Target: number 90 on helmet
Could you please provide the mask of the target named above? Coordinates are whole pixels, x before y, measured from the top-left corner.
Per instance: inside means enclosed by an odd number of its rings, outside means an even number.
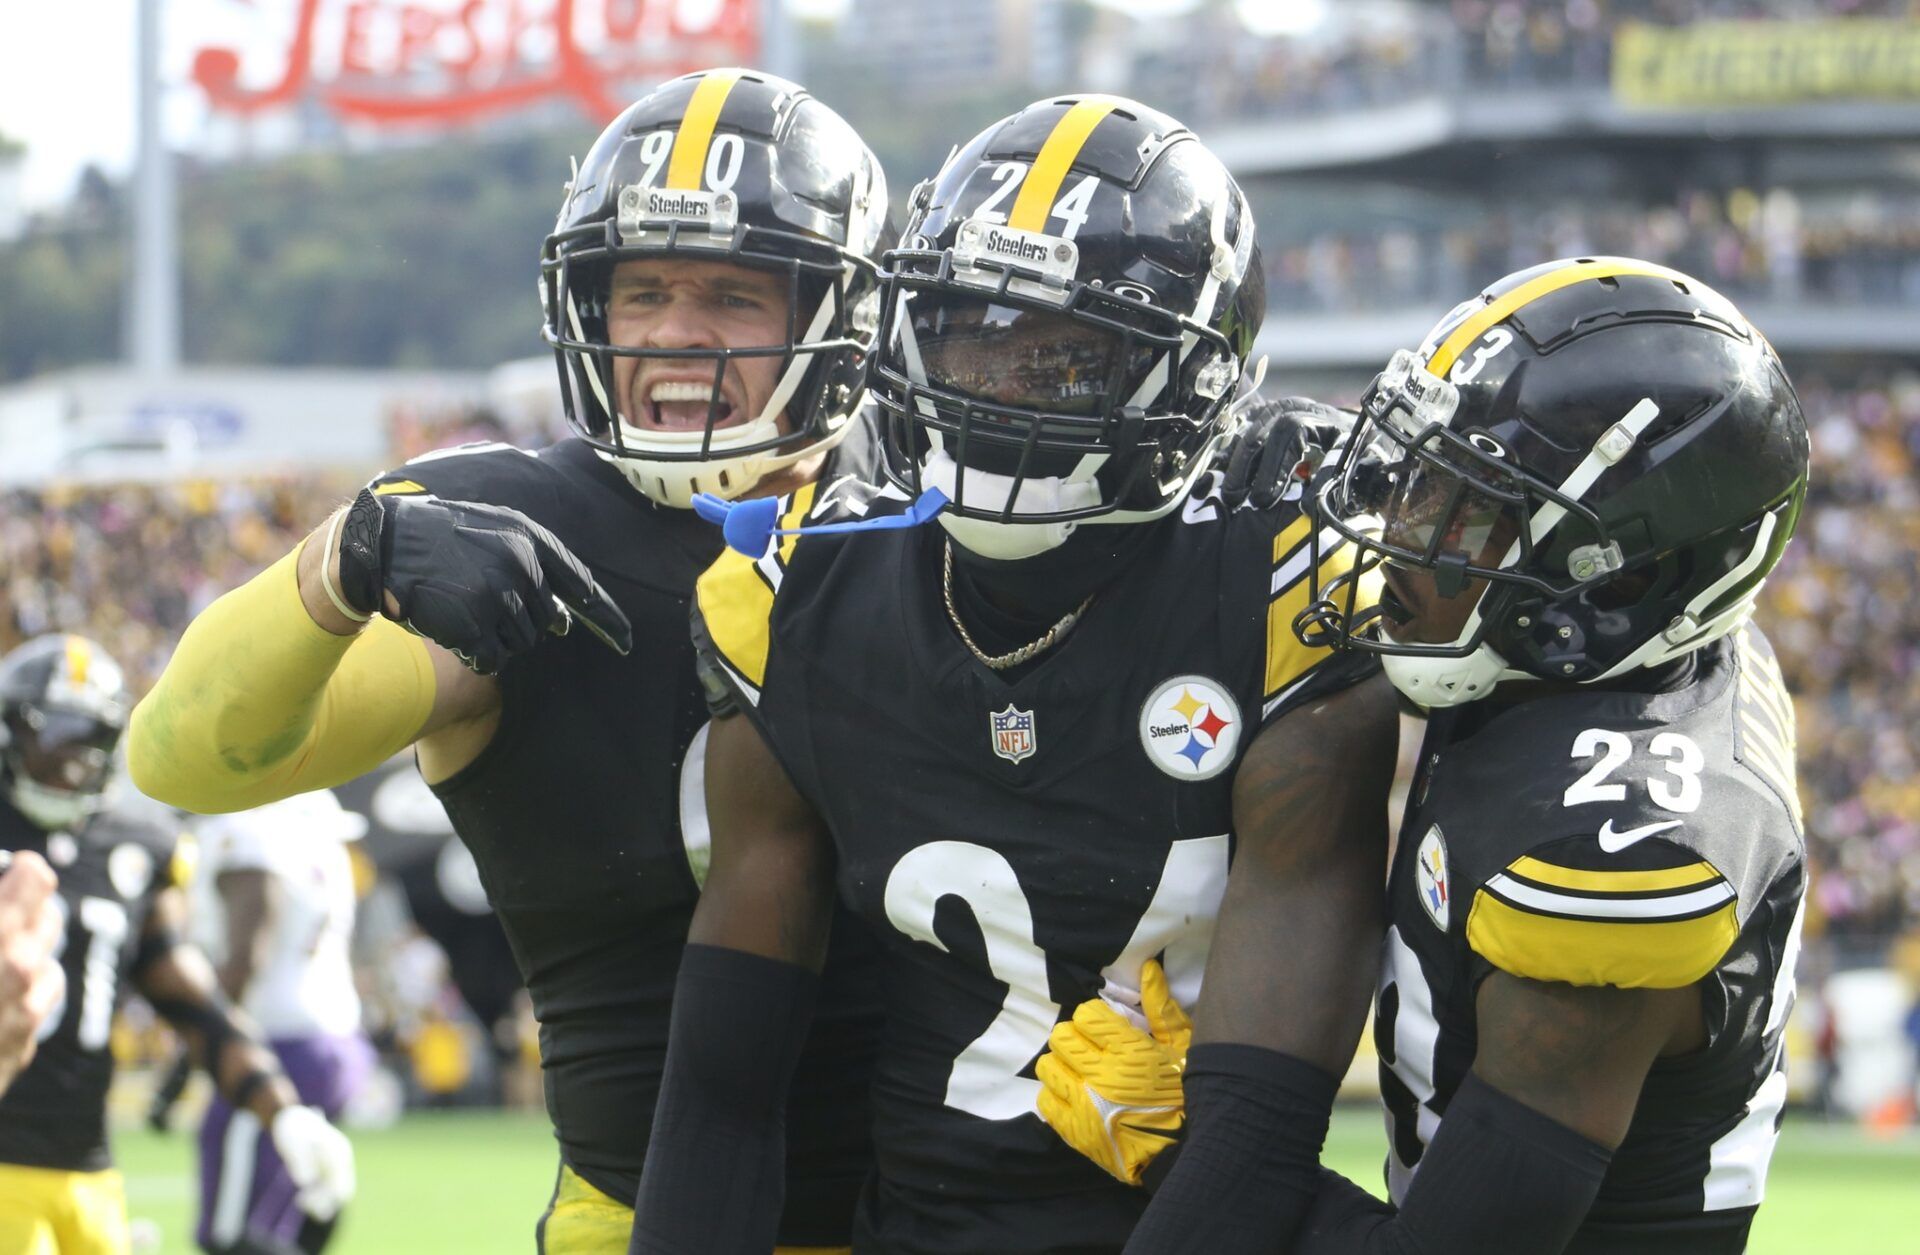
[[[540,263],[545,340],[554,348],[569,425],[653,500],[684,509],[696,492],[739,497],[766,475],[808,456],[843,436],[859,400],[878,318],[876,250],[886,229],[887,185],[878,160],[847,122],[797,84],[754,70],[715,68],[668,81],[630,106],[603,132],[575,171]],[[686,344],[613,343],[608,305],[616,266],[644,261],[721,263],[770,273],[785,285],[784,334],[764,344],[730,344],[714,338]],[[645,424],[616,383],[619,359],[677,363],[675,373],[695,375],[706,390],[706,420],[675,431]],[[769,394],[753,413],[734,415],[727,397],[743,366],[777,360]]]
[[[992,527],[1051,531],[1056,545],[1077,521],[1121,523],[1160,517],[1185,495],[1227,433],[1227,409],[1264,314],[1264,285],[1250,205],[1221,162],[1176,120],[1134,101],[1099,94],[1044,99],[989,127],[953,154],[935,177],[914,189],[900,246],[884,255],[883,326],[869,387],[881,410],[890,478],[911,492],[938,486],[952,501],[942,521],[966,544],[991,546]]]

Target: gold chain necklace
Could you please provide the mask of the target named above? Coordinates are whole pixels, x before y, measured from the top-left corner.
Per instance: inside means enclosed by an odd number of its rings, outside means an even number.
[[[953,555],[951,540],[945,542],[943,561],[943,591],[945,606],[951,621],[962,641],[978,660],[990,669],[1003,670],[1022,664],[1054,645],[1074,626],[1093,600],[1093,594],[1089,594],[1075,609],[1071,610],[1035,641],[1004,654],[991,656],[982,651],[964,625],[958,613],[953,592]]]

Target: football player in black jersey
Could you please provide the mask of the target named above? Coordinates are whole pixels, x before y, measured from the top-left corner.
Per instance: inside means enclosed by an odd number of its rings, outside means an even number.
[[[1249,205],[1221,163],[1185,128],[1152,108],[1108,96],[1072,95],[1040,101],[980,133],[912,194],[902,247],[885,258],[884,321],[872,379],[893,499],[948,498],[938,525],[843,536],[787,535],[761,555],[727,554],[699,581],[696,624],[718,710],[707,748],[713,864],[680,973],[666,1079],[638,1207],[633,1251],[735,1254],[764,1249],[778,1207],[779,1113],[839,897],[882,936],[887,1025],[874,1075],[876,1173],[862,1197],[854,1249],[901,1255],[1118,1251],[1143,1207],[1137,1144],[1174,1135],[1159,1111],[1108,1106],[1103,1128],[1128,1143],[1095,1168],[1046,1127],[1035,1063],[1058,1026],[1104,1033],[1101,1015],[1065,1017],[1096,996],[1105,1017],[1175,1024],[1201,987],[1239,962],[1209,945],[1222,897],[1252,896],[1352,932],[1323,943],[1372,950],[1362,905],[1379,894],[1395,715],[1389,689],[1289,628],[1308,600],[1310,544],[1297,493],[1265,510],[1228,507],[1214,459],[1241,422],[1242,365],[1265,308]],[[1312,1073],[1343,1065],[1363,1022],[1372,970],[1358,963],[1290,973],[1303,1004],[1285,1028]],[[1194,1051],[1189,1085],[1264,1096],[1268,1077],[1243,1075],[1236,1053]],[[802,495],[786,518],[822,517]],[[1202,1026],[1235,1010],[1202,1002]],[[1321,554],[1331,579],[1351,551]]]
[[[644,97],[608,126],[575,173],[542,256],[544,311],[575,436],[535,454],[491,444],[432,453],[380,477],[282,562],[209,608],[190,629],[161,683],[134,714],[131,766],[146,791],[194,810],[233,810],[352,778],[409,745],[475,858],[539,1016],[548,1107],[562,1152],[556,1192],[538,1239],[550,1253],[624,1249],[665,1051],[670,996],[707,854],[701,772],[707,718],[686,625],[695,578],[719,552],[719,536],[686,508],[696,490],[727,497],[782,491],[820,475],[862,474],[872,437],[855,417],[878,310],[875,252],[889,203],[879,162],[841,118],[795,84],[752,71],[727,68],[679,77]],[[793,1135],[780,1243],[801,1248],[844,1246],[854,1197],[870,1161],[865,1100],[873,986],[852,928],[789,1117]]]
[[[1309,510],[1386,577],[1376,611],[1355,604],[1350,583],[1323,589],[1300,624],[1303,636],[1382,656],[1390,681],[1431,716],[1392,870],[1375,1028],[1391,1141],[1386,1178],[1397,1212],[1330,1173],[1293,1250],[1314,1255],[1628,1255],[1723,1255],[1744,1250],[1785,1102],[1783,1028],[1792,1004],[1806,866],[1794,777],[1794,714],[1768,643],[1749,618],[1756,594],[1794,530],[1808,484],[1808,438],[1799,402],[1773,349],[1728,301],[1690,277],[1639,260],[1599,258],[1550,263],[1510,276],[1450,313],[1418,352],[1400,352],[1365,397],[1355,438],[1323,473]],[[1143,1251],[1272,1251],[1275,1236],[1234,1232],[1232,1216],[1169,1188],[1157,1197],[1181,1235]],[[1268,963],[1327,960],[1289,920],[1274,920]],[[1237,987],[1238,998],[1271,998],[1270,981]],[[1277,1014],[1303,1009],[1283,995]]]
[[[184,872],[175,834],[146,820],[123,817],[105,809],[105,793],[129,704],[120,669],[98,646],[76,635],[48,635],[31,640],[0,659],[0,852],[32,851],[56,868],[64,935],[59,954],[65,972],[66,998],[45,1023],[36,1057],[0,1100],[0,1250],[85,1255],[120,1255],[130,1249],[123,1188],[110,1156],[105,1107],[114,1064],[110,1041],[113,1016],[131,986],[181,1033],[193,1057],[259,1135],[263,1129],[301,1191],[301,1204],[319,1223],[309,1230],[316,1245],[353,1190],[352,1148],[318,1111],[302,1105],[271,1051],[222,997],[207,959],[180,940],[186,906],[178,884]],[[293,1255],[293,1247],[253,1243],[229,1249],[260,1255]]]

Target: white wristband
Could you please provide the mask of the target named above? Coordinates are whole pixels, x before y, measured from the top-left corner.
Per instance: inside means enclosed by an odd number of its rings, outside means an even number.
[[[336,557],[335,543],[342,520],[344,511],[336,511],[330,522],[324,547],[321,568],[321,577],[324,592],[339,613],[353,622],[363,624],[369,622],[373,615],[360,613],[350,608],[336,589],[332,573]]]

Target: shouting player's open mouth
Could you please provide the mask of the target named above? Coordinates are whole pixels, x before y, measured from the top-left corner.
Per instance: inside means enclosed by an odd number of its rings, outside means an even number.
[[[734,425],[739,408],[728,394],[730,390],[724,383],[716,404],[711,377],[700,379],[676,378],[654,378],[636,386],[634,410],[638,413],[639,426],[666,431],[697,431],[707,426],[711,410],[713,427],[717,429]]]

